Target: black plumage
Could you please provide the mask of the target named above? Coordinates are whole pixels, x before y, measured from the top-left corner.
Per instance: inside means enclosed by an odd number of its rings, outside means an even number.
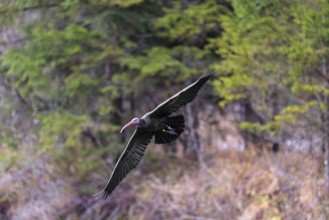
[[[198,80],[159,105],[153,110],[145,115],[141,118],[135,118],[121,129],[121,133],[126,128],[132,125],[138,126],[116,164],[112,173],[104,189],[99,194],[101,198],[107,198],[127,174],[133,169],[134,169],[141,160],[143,156],[147,146],[150,142],[154,134],[156,144],[168,143],[177,139],[181,134],[185,128],[183,115],[169,116],[174,112],[194,99],[201,88],[213,75],[215,71],[210,70]]]
[[[135,168],[142,158],[146,149],[147,145],[150,143],[153,136],[153,132],[145,132],[138,127],[130,139],[127,145],[116,164],[112,173],[105,188],[101,193],[102,193],[101,197],[105,199],[106,197],[110,195],[115,188],[130,171]]]

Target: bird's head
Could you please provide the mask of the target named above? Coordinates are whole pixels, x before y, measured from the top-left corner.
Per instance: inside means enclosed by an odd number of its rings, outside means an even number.
[[[138,118],[133,118],[132,120],[125,125],[124,125],[120,131],[121,134],[126,128],[127,128],[133,125],[138,126],[140,125],[140,121],[142,121]]]

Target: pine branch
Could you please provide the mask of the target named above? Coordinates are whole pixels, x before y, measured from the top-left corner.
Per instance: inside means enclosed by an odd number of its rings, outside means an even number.
[[[47,4],[41,5],[36,5],[24,7],[20,8],[21,7],[11,7],[13,8],[8,7],[1,10],[0,9],[0,14],[4,14],[9,11],[13,12],[14,10],[14,12],[27,11],[43,9],[48,9],[50,8],[57,7],[61,4],[59,3],[51,3]]]

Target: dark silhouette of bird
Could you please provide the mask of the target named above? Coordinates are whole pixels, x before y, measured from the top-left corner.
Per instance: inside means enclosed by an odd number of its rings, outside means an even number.
[[[182,115],[171,116],[172,113],[176,111],[181,107],[189,103],[194,99],[201,88],[214,74],[214,70],[210,70],[195,82],[189,86],[174,95],[140,118],[134,118],[129,122],[123,126],[120,132],[121,133],[127,128],[133,125],[137,127],[134,133],[131,137],[126,147],[119,158],[109,179],[104,189],[98,194],[101,198],[106,199],[129,172],[136,167],[141,160],[143,156],[147,146],[151,141],[151,140],[154,135],[156,144],[162,144],[171,142],[177,139],[181,135],[185,128],[184,121],[184,116]]]

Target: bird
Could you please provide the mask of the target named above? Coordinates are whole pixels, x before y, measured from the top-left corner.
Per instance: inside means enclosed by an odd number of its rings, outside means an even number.
[[[149,145],[154,135],[154,140],[155,144],[162,144],[169,143],[177,139],[181,135],[185,128],[184,119],[184,115],[171,115],[181,107],[193,101],[199,91],[202,87],[214,74],[214,70],[209,70],[195,82],[174,95],[157,106],[157,107],[140,118],[134,118],[129,122],[123,126],[119,133],[121,133],[130,126],[135,126],[137,127],[117,161],[108,181],[104,189],[100,193],[96,194],[97,198],[106,199],[127,175],[132,170],[138,165],[142,158],[146,149],[147,145]]]

